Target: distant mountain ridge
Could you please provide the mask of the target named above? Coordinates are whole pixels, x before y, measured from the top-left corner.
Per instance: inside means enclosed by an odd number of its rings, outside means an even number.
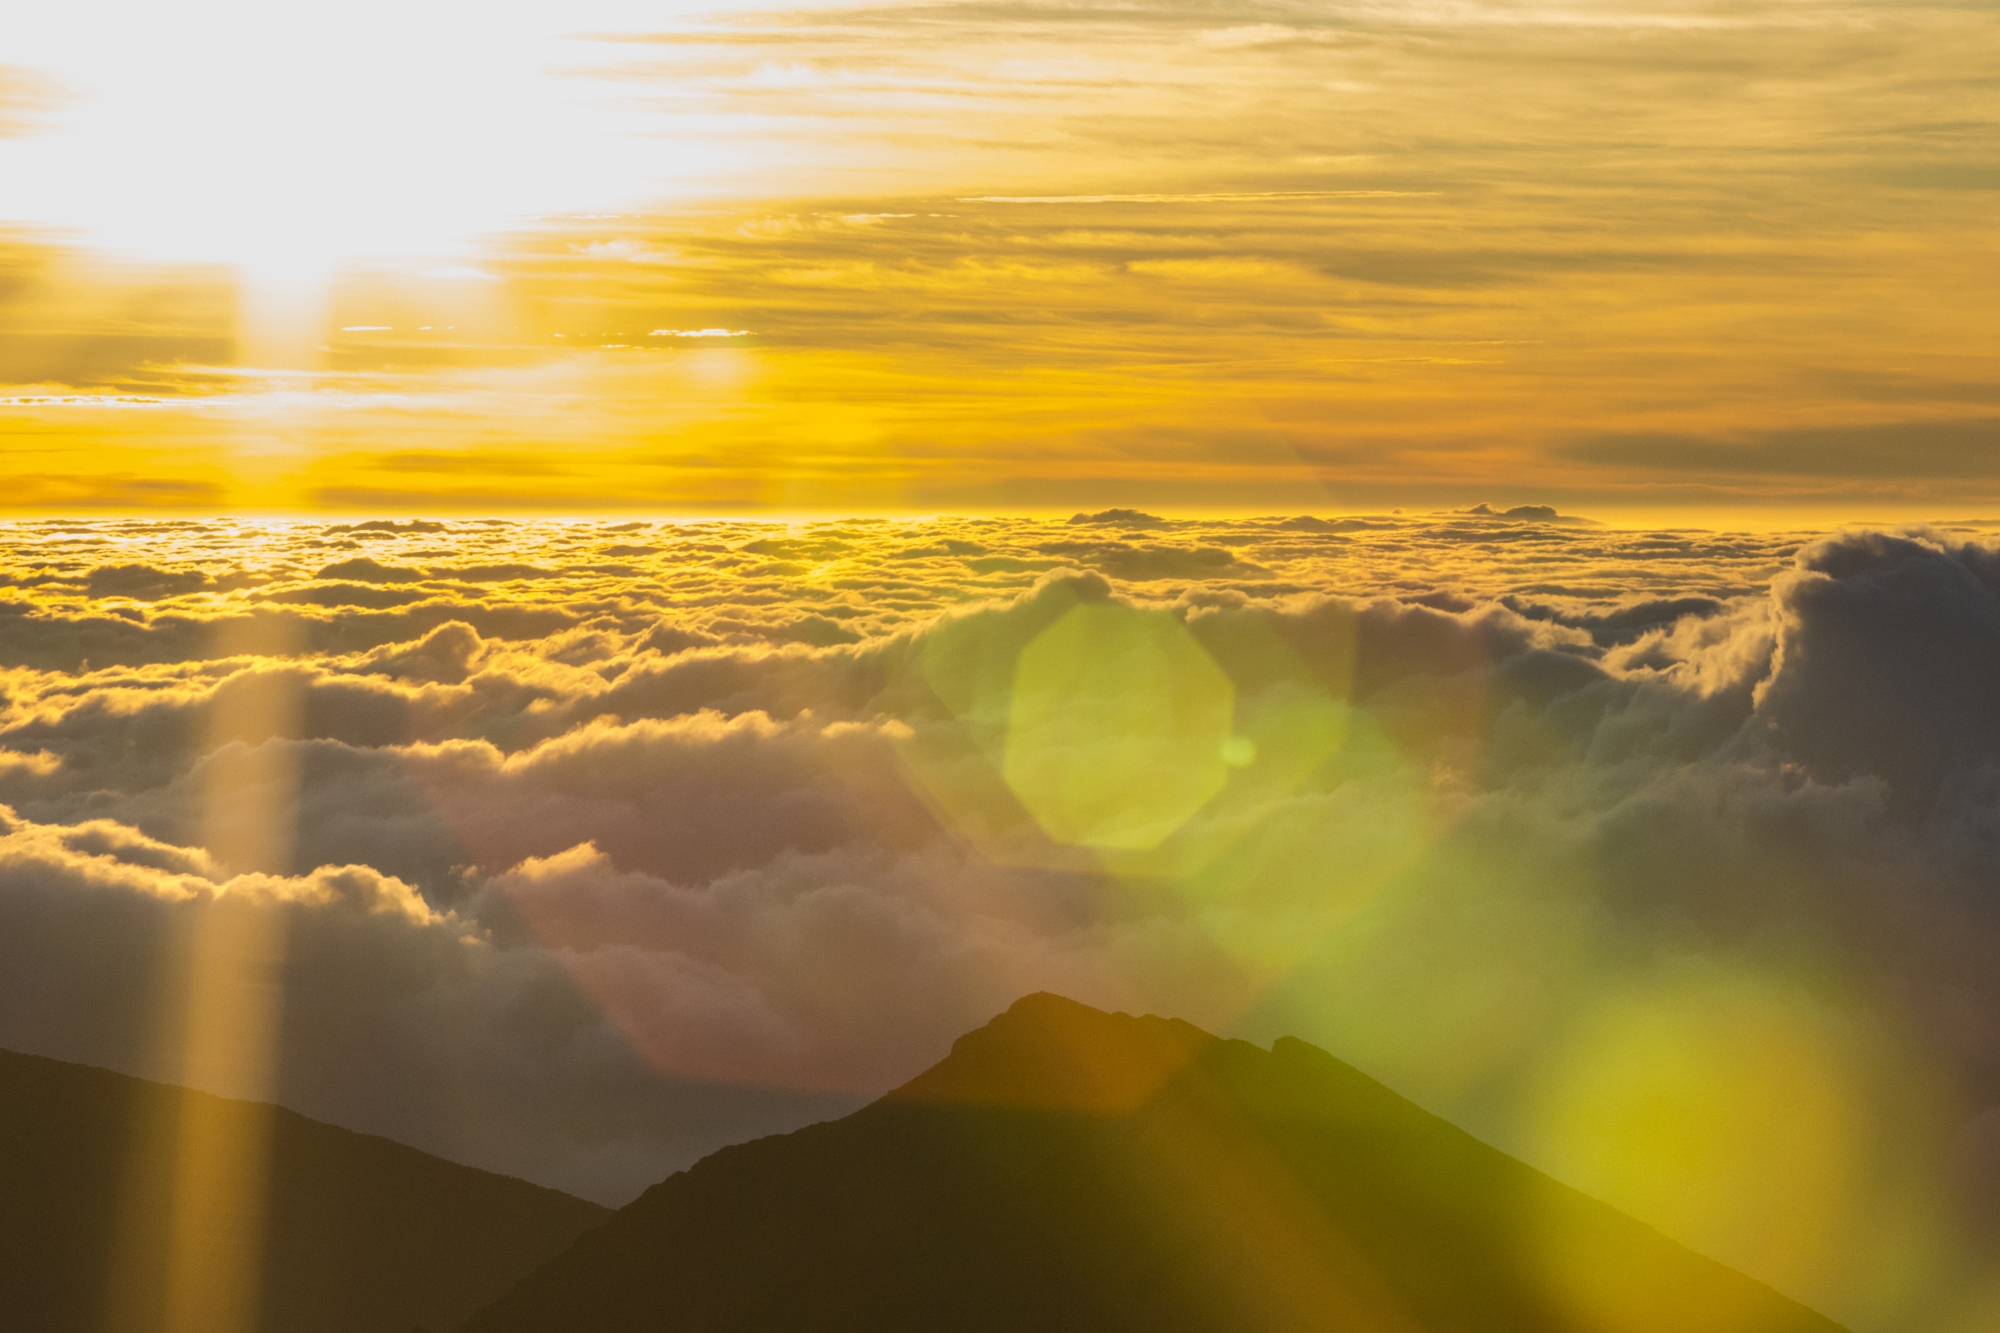
[[[1108,1014],[1053,995],[1031,995],[956,1044],[947,1059],[853,1116],[722,1150],[653,1188],[465,1324],[463,1333],[905,1333],[1055,1333],[1841,1333],[1832,1321],[1501,1154],[1307,1043],[1281,1039],[1269,1052],[1169,1019]]]
[[[256,1261],[256,1328],[262,1333],[410,1333],[413,1328],[448,1330],[607,1216],[609,1210],[553,1190],[450,1162],[388,1140],[323,1124],[283,1109],[227,1099],[43,1057],[0,1051],[0,1328],[31,1333],[157,1333],[165,1326],[176,1145],[191,1125],[225,1147],[231,1134],[253,1133],[268,1150],[268,1190],[255,1230],[263,1239]],[[227,1220],[195,1215],[192,1229],[226,1230]]]

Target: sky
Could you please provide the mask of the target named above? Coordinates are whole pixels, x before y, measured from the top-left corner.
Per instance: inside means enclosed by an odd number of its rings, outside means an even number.
[[[1645,519],[1667,511],[1733,524],[1952,516],[1995,498],[1994,92],[1991,6],[1773,3],[804,7],[371,3],[332,7],[206,1],[178,6],[67,4],[12,22],[0,78],[0,409],[14,511],[1048,513],[1132,503],[1183,512],[1541,503]]]
[[[617,1205],[724,1144],[842,1114],[912,1077],[1025,992],[1044,989],[1261,1043],[1302,1036],[1496,1145],[1867,1333],[1978,1333],[2000,1323],[2000,806],[2000,405],[1992,4],[810,5],[188,2],[75,3],[10,14],[0,46],[0,1045],[256,1099]]]

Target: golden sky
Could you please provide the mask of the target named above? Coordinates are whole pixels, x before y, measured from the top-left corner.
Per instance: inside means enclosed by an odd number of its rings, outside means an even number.
[[[14,7],[0,27],[0,970],[0,1043],[262,1097],[614,1202],[724,1142],[817,1120],[909,1076],[1023,991],[1044,988],[1264,1040],[1304,1034],[1491,1140],[1871,1333],[1995,1327],[1994,1226],[1953,1210],[2000,1196],[2000,933],[1991,928],[2000,606],[1987,512],[2000,503],[1999,7],[1778,0],[1450,0],[1059,5],[465,0],[72,0]],[[249,903],[300,940],[283,1022],[243,1037],[237,1073],[142,1049],[90,1016],[158,1009],[145,969],[78,959],[168,956],[188,917]],[[1921,519],[1933,528],[1821,536],[1834,521]]]
[[[1609,517],[1660,510],[1950,516],[2000,499],[1995,191],[1995,12],[1983,5],[1518,3],[815,6],[417,3],[76,5],[11,18],[0,79],[0,504],[19,510],[731,512],[1058,511],[1120,503],[1188,513],[1544,502]]]

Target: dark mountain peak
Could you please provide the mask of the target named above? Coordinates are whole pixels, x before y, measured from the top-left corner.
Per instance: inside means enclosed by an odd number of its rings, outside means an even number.
[[[1101,1117],[1129,1117],[1157,1101],[1156,1109],[1190,1098],[1223,1099],[1281,1118],[1341,1116],[1346,1123],[1369,1120],[1459,1133],[1337,1057],[1298,1038],[1279,1037],[1268,1052],[1246,1041],[1219,1038],[1182,1019],[1102,1011],[1066,997],[1041,991],[1023,997],[984,1026],[957,1038],[948,1057],[887,1096],[886,1101],[1084,1113]]]
[[[892,1100],[1071,1111],[1114,1116],[1130,1113],[1219,1039],[1182,1020],[1101,1011],[1062,996],[1043,992],[1025,996],[984,1026],[958,1038],[947,1058],[889,1095]]]
[[[254,1311],[254,1333],[393,1333],[452,1327],[610,1215],[595,1204],[522,1181],[449,1162],[392,1141],[331,1126],[274,1106],[224,1098],[38,1056],[0,1051],[0,1327],[46,1333],[146,1333],[205,1324],[203,1312],[172,1304],[189,1290],[189,1273],[230,1272],[233,1263]],[[195,1178],[181,1169],[193,1151],[212,1162],[254,1164],[265,1188],[255,1194],[227,1189],[228,1171]],[[220,1269],[202,1268],[211,1242],[230,1256]]]
[[[472,1321],[465,1333],[750,1333],[754,1330],[995,1333],[1348,1333],[1840,1333],[1832,1322],[1494,1150],[1307,1042],[1282,1038],[1268,1051],[1167,1018],[1103,1012],[1058,996],[1038,993],[960,1039],[941,1063],[849,1118],[726,1149],[659,1184]]]

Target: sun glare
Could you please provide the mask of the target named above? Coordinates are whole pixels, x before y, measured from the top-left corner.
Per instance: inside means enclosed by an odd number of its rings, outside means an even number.
[[[480,233],[539,213],[608,208],[675,194],[689,172],[718,164],[694,145],[644,141],[624,90],[588,79],[590,41],[675,17],[683,5],[637,6],[621,0],[557,7],[461,0],[360,0],[341,6],[208,0],[170,6],[110,0],[9,15],[7,63],[34,70],[55,92],[43,132],[0,142],[8,217],[79,233],[91,242],[145,258],[232,263],[258,274],[320,273],[353,256],[446,252]]]
[[[337,8],[208,0],[202,4],[61,7],[30,21],[41,55],[55,68],[65,102],[56,132],[15,146],[29,161],[14,185],[30,208],[55,223],[78,227],[99,242],[150,258],[233,262],[267,273],[322,269],[350,254],[404,243],[439,219],[429,199],[464,146],[467,119],[481,97],[481,26],[476,7],[458,0],[366,1]]]

